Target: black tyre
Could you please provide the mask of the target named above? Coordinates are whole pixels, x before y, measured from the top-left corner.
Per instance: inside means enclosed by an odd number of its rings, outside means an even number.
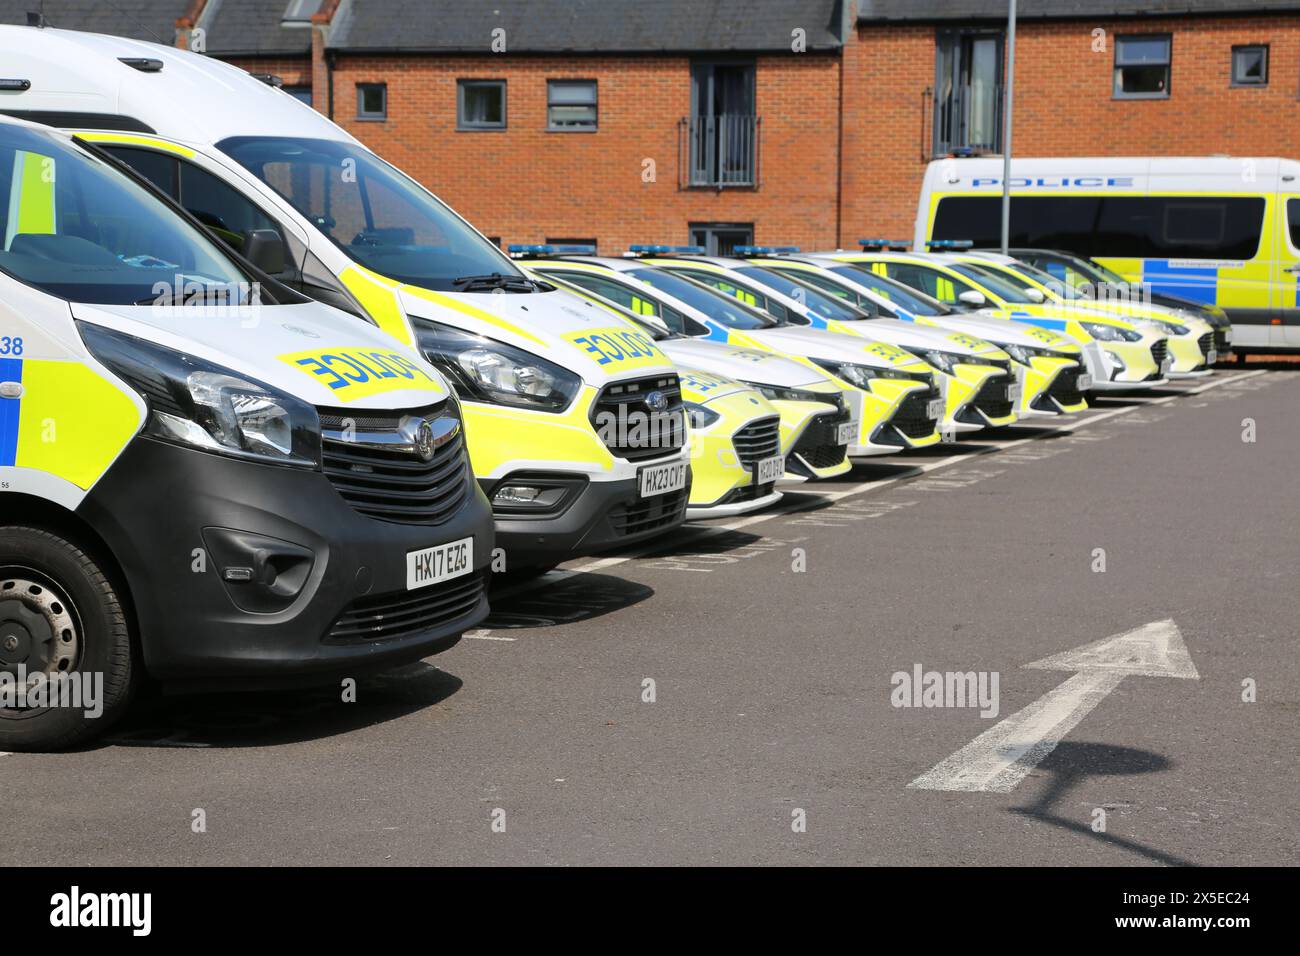
[[[0,706],[0,751],[46,751],[70,747],[103,733],[119,718],[129,702],[138,679],[129,625],[119,592],[96,560],[81,548],[56,534],[29,527],[0,528],[0,676]],[[91,691],[51,703],[17,697],[19,674],[48,688],[81,686]]]

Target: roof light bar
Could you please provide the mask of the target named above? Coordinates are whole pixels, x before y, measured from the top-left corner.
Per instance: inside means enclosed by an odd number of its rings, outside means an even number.
[[[929,240],[926,244],[929,249],[966,249],[973,248],[974,244],[973,240]]]
[[[508,253],[513,256],[584,255],[595,255],[597,250],[595,245],[575,244],[554,245],[550,244],[510,244],[507,248]]]
[[[906,250],[909,245],[908,240],[891,240],[879,238],[874,238],[870,239],[858,239],[858,245],[865,249],[874,250]]]
[[[703,246],[695,245],[634,244],[629,246],[629,252],[635,255],[674,254],[703,255],[707,252]]]
[[[733,253],[739,257],[791,254],[799,253],[801,249],[797,246],[768,246],[742,245],[734,248]]]

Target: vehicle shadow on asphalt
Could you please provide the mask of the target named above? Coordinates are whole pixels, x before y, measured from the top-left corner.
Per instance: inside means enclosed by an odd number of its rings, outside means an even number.
[[[1134,840],[1105,832],[1097,832],[1089,825],[1078,820],[1058,815],[1053,809],[1079,782],[1089,777],[1154,773],[1168,769],[1172,765],[1168,759],[1154,752],[1110,745],[1069,741],[1061,743],[1039,766],[1039,770],[1048,772],[1051,778],[1036,801],[1030,806],[1007,808],[1009,812],[1035,820],[1055,828],[1072,832],[1102,844],[1130,852],[1153,862],[1169,866],[1195,866],[1193,862]]]
[[[594,573],[561,571],[542,576],[530,585],[516,589],[508,588],[491,598],[491,611],[481,627],[490,630],[503,630],[552,627],[596,619],[632,606],[650,598],[655,592],[651,587],[616,576]]]
[[[357,677],[354,702],[344,702],[343,684],[287,690],[207,693],[178,696],[153,696],[136,702],[121,721],[105,738],[83,749],[90,750],[113,746],[180,748],[224,748],[265,747],[304,742],[344,734],[392,720],[441,703],[462,688],[462,680],[422,660],[389,670]]]

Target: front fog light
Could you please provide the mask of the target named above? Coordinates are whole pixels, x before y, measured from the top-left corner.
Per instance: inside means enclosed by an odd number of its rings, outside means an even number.
[[[1126,368],[1126,364],[1122,358],[1116,353],[1105,349],[1104,353],[1110,364],[1114,367],[1116,372],[1123,372]]]
[[[538,515],[557,511],[567,502],[571,490],[575,490],[584,482],[580,479],[548,478],[507,479],[492,492],[491,502],[494,512],[507,514]]]
[[[493,499],[493,503],[530,506],[543,495],[543,489],[532,486],[516,485],[508,485],[495,492]]]

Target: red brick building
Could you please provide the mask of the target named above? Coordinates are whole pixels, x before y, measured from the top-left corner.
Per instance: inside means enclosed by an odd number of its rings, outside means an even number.
[[[284,85],[435,191],[486,233],[505,242],[596,240],[602,251],[619,252],[632,242],[704,242],[717,249],[745,240],[816,247],[851,245],[861,235],[910,236],[924,165],[953,151],[1000,152],[1006,0],[326,0],[117,0],[118,15],[92,0],[46,0],[46,16],[57,26],[159,37],[282,79]],[[1300,155],[1300,1],[1258,0],[1020,0],[1016,61],[1014,152],[1018,155]],[[0,20],[17,23],[32,0],[0,0]]]

